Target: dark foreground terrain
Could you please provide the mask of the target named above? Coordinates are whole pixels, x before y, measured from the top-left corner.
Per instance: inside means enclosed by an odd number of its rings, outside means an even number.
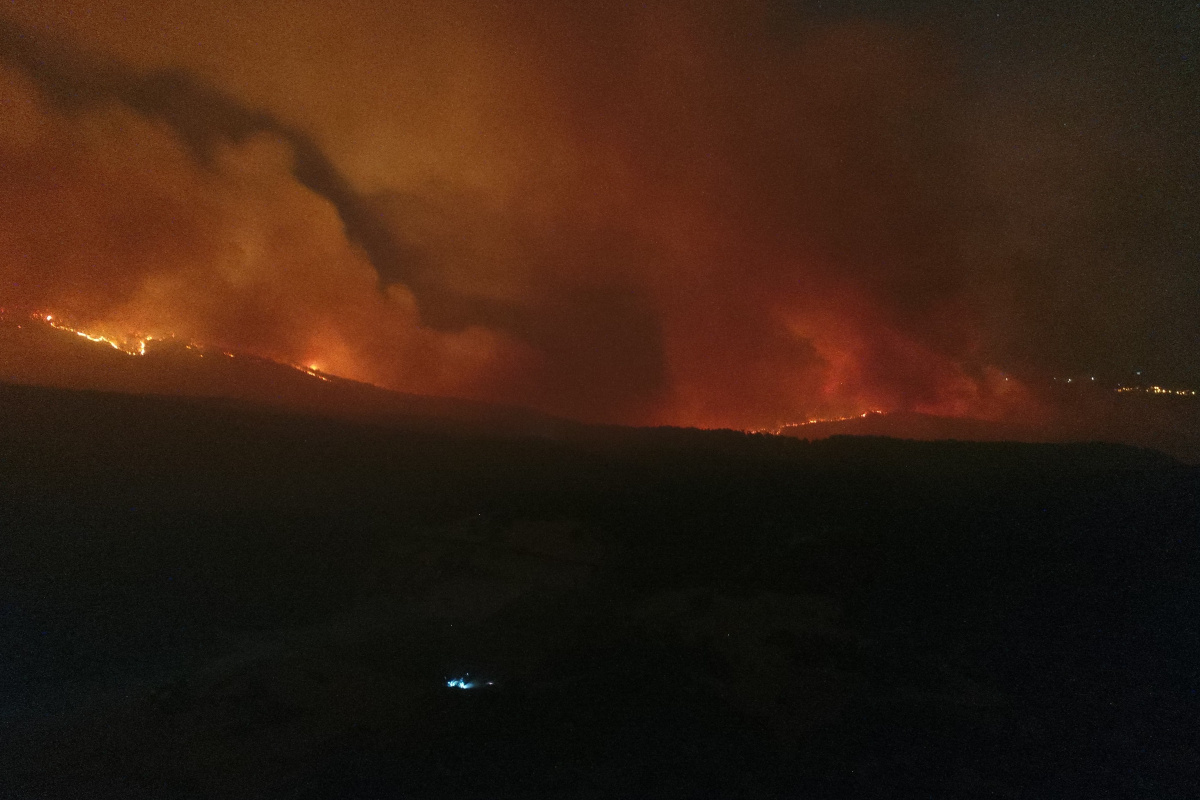
[[[1200,471],[1154,453],[1113,445],[1018,445],[838,438],[817,442],[725,432],[581,429],[540,439],[355,425],[207,403],[0,386],[0,798],[998,797],[1003,798],[1195,797],[1199,650]],[[480,683],[470,690],[447,687],[455,679]]]

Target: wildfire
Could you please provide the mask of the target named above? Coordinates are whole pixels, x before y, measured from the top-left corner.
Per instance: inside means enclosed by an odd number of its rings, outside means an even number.
[[[326,382],[330,382],[330,378],[320,372],[316,365],[301,366],[297,365],[290,365],[296,369],[318,379]]]
[[[840,422],[869,417],[873,415],[882,415],[886,412],[879,410],[870,410],[860,414],[831,418],[811,418],[803,422],[795,423],[796,426]]]
[[[52,328],[76,335],[91,342],[105,345],[129,356],[145,356],[151,344],[155,342],[167,342],[175,339],[174,335],[162,336],[132,334],[124,338],[120,338],[84,330],[68,325],[60,318],[53,314],[35,312],[28,315],[34,322],[44,324]],[[214,349],[194,342],[190,342],[183,345],[186,350],[196,353],[201,358],[212,355],[218,355],[233,359],[238,356],[234,353],[226,350]],[[331,382],[332,378],[320,370],[317,364],[302,365],[283,362],[277,362],[324,382]],[[6,315],[8,310],[0,308],[0,315]]]
[[[839,417],[825,418],[811,418],[801,422],[786,424],[777,428],[770,428],[750,429],[745,432],[752,433],[779,434],[783,429],[823,423],[833,423],[865,418],[875,415],[882,415],[887,413],[881,410],[870,410],[859,414]]]
[[[105,344],[121,352],[131,355],[145,355],[148,343],[156,339],[152,336],[136,336],[129,339],[120,341],[103,335],[90,333],[68,326],[55,319],[54,315],[48,314],[32,314],[33,318],[44,322],[51,327],[71,333],[93,342]]]

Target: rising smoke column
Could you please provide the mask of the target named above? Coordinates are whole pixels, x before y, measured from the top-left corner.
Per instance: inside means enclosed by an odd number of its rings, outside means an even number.
[[[361,204],[311,142],[266,114],[246,110],[228,98],[171,75],[136,76],[121,68],[52,61],[48,70],[39,51],[8,48],[11,64],[0,75],[0,90],[8,124],[1,145],[6,168],[0,198],[5,230],[0,243],[8,305],[64,311],[77,325],[118,336],[133,332],[199,341],[413,391],[453,394],[485,394],[496,366],[521,360],[521,344],[471,324],[446,333],[423,328],[412,294],[400,283],[382,285],[372,257],[372,216],[363,212],[365,232],[347,223]]]
[[[82,323],[185,336],[407,390],[517,402],[584,419],[755,427],[874,408],[994,415],[1006,407],[985,357],[991,331],[981,323],[979,277],[963,255],[963,242],[978,226],[979,191],[965,165],[964,89],[946,42],[896,27],[863,22],[798,25],[782,33],[758,9],[662,4],[632,10],[425,4],[397,16],[387,3],[260,5],[229,14],[226,4],[148,4],[123,17],[105,4],[89,4],[89,14],[31,15],[6,26],[4,103],[22,122],[5,133],[3,269],[16,301],[71,313]]]

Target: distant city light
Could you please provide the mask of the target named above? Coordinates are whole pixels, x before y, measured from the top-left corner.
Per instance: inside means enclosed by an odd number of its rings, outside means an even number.
[[[1121,387],[1116,390],[1119,393],[1141,393],[1167,395],[1186,396],[1196,396],[1197,392],[1195,390],[1181,389],[1170,389],[1158,386],[1151,386],[1149,387]]]
[[[1116,383],[1114,391],[1123,394],[1136,393],[1190,397],[1197,397],[1197,390],[1180,388],[1169,388],[1156,385],[1146,386],[1127,386],[1122,383]],[[1055,376],[1050,379],[1056,382],[1073,383],[1073,378],[1067,377],[1062,378]],[[1088,376],[1090,382],[1097,382],[1096,376]],[[1135,375],[1141,375],[1141,371],[1135,371]]]

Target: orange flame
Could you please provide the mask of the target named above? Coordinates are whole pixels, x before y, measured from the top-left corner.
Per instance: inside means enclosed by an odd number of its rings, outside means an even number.
[[[146,356],[151,343],[175,340],[173,335],[161,336],[132,334],[124,338],[119,338],[74,327],[63,322],[61,316],[40,312],[34,312],[29,315],[33,321],[44,324],[54,329],[70,333],[94,343],[106,345],[113,349],[130,356]],[[294,369],[325,382],[331,382],[331,377],[321,372],[316,364],[301,365],[265,359]],[[201,357],[218,353],[229,358],[235,358],[237,354],[224,350],[215,351],[208,347],[195,342],[189,342],[183,345],[186,350],[194,351]],[[0,309],[1,314],[5,309]]]

